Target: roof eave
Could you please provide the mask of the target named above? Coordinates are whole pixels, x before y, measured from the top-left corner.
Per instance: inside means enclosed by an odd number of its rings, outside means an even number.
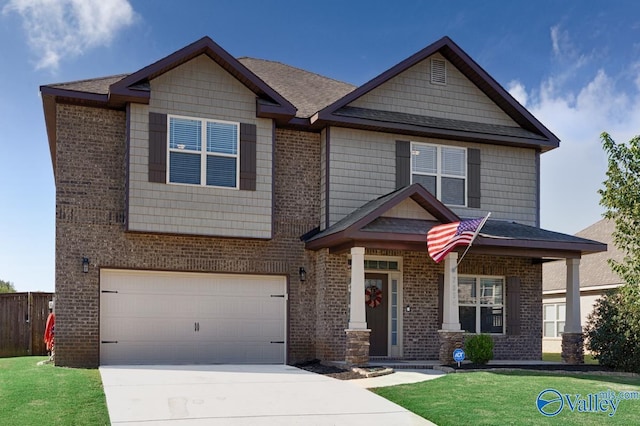
[[[428,137],[469,142],[486,143],[539,149],[543,153],[559,147],[559,143],[549,140],[543,140],[531,138],[523,138],[512,136],[505,136],[476,132],[468,132],[464,131],[421,126],[409,124],[393,122],[383,122],[360,118],[339,116],[326,112],[319,112],[312,120],[312,128],[322,128],[328,126],[333,126],[355,128],[363,130],[378,131],[389,133],[403,134],[415,136]]]
[[[594,253],[607,251],[607,245],[599,242],[582,242],[554,241],[532,240],[520,239],[494,238],[478,236],[475,245],[483,247],[494,247],[507,248],[524,247],[528,249],[545,249],[556,251],[576,252],[585,255]]]

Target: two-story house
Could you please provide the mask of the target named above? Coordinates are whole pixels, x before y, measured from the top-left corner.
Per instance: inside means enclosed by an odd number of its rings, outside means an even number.
[[[234,57],[206,37],[132,74],[41,86],[41,91],[56,185],[56,365],[68,366],[142,363],[292,363],[316,358],[364,365],[370,357],[448,361],[466,333],[492,333],[497,359],[540,359],[542,331],[542,264],[545,259],[567,259],[567,360],[575,361],[581,351],[579,306],[570,306],[577,289],[580,256],[607,249],[600,243],[540,229],[540,155],[559,146],[560,141],[447,36],[362,85],[357,87],[276,62]],[[436,263],[427,255],[426,232],[436,225],[484,215],[493,214],[464,260],[458,265],[458,251],[451,252],[442,263]]]

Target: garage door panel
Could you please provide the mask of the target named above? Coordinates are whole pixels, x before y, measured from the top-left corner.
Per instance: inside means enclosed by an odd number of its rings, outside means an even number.
[[[101,340],[134,341],[141,341],[156,340],[164,342],[177,341],[191,341],[197,338],[194,333],[195,323],[192,319],[180,318],[139,318],[132,320],[126,317],[108,317],[103,319],[104,324],[101,328]],[[140,330],[150,330],[150,332],[141,333]]]
[[[223,319],[215,322],[208,321],[204,322],[200,322],[199,330],[199,334],[209,339],[234,341],[249,340],[257,342],[261,341],[284,340],[284,331],[281,321],[273,320],[264,320],[258,321],[245,319],[239,320]]]
[[[285,363],[285,345],[277,342],[285,342],[286,306],[286,281],[285,277],[131,271],[103,270],[101,274],[101,341],[119,343],[101,343],[101,364],[137,364],[160,363],[176,364],[193,363]]]

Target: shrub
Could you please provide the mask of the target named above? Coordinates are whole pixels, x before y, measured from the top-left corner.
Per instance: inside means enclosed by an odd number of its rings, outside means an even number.
[[[640,289],[635,285],[626,284],[616,290],[611,291],[596,301],[594,311],[589,315],[585,329],[586,343],[586,348],[591,351],[602,366],[622,371],[640,373]]]
[[[465,351],[468,359],[469,359],[476,364],[484,364],[493,359],[493,354],[494,342],[490,335],[486,334],[479,334],[465,339]]]

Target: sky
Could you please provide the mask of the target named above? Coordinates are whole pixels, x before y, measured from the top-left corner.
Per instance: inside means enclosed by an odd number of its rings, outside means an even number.
[[[278,61],[356,85],[364,83],[445,35],[450,37],[561,140],[560,148],[541,155],[541,226],[546,229],[573,234],[602,218],[598,192],[606,176],[607,158],[601,147],[600,133],[606,131],[618,142],[625,142],[640,133],[640,2],[629,0],[607,2],[591,0],[481,1],[473,0],[389,1],[219,0],[183,1],[145,0],[0,0],[0,279],[12,282],[18,291],[54,291],[55,261],[55,186],[39,90],[40,85],[134,72],[207,35],[235,57],[247,56]]]

